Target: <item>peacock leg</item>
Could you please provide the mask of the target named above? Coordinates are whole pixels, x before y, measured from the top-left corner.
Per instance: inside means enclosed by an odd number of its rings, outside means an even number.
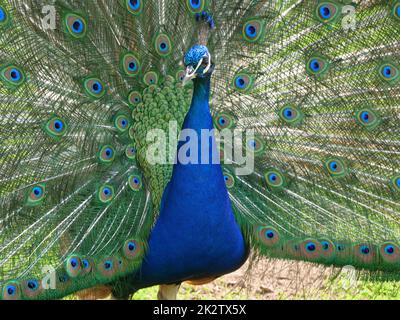
[[[158,300],[177,300],[177,295],[179,291],[181,284],[180,282],[179,284],[167,285],[160,285],[157,297],[158,297]]]

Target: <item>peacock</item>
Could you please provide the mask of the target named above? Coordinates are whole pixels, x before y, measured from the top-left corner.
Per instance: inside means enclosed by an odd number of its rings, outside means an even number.
[[[399,273],[400,263],[400,0],[386,0],[109,0],[0,0],[0,300],[60,299],[72,294],[83,295],[107,291],[120,300],[143,288],[158,285],[173,288],[186,281],[204,283],[236,270],[248,260],[251,253],[270,258],[306,261],[320,265],[349,266],[369,271]]]

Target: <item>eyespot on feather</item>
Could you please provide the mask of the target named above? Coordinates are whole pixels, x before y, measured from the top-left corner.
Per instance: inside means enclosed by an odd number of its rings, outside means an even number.
[[[398,175],[394,176],[391,180],[391,185],[392,189],[396,192],[400,192],[400,175]]]
[[[2,295],[2,299],[5,300],[20,300],[21,298],[21,291],[19,282],[15,281],[11,281],[4,284],[6,285],[3,286]]]
[[[118,132],[122,134],[127,132],[129,130],[130,124],[130,122],[129,117],[123,114],[120,114],[116,116],[114,120],[114,126],[117,130]]]
[[[235,185],[235,177],[231,174],[227,172],[224,172],[223,177],[224,175],[224,179],[227,189],[233,189]]]
[[[233,116],[226,113],[219,113],[221,114],[217,114],[214,118],[214,123],[216,127],[220,130],[227,129],[232,129],[235,125],[235,120]]]
[[[72,256],[68,257],[65,263],[65,269],[68,274],[71,278],[75,278],[79,276],[81,274],[82,270],[82,265],[81,258],[77,255],[70,255]]]
[[[140,15],[142,13],[144,6],[144,4],[145,0],[125,0],[126,9],[133,15],[136,16]]]
[[[137,106],[138,104],[142,102],[142,95],[137,91],[133,91],[129,93],[128,97],[128,101],[130,106],[133,107]]]
[[[64,136],[65,135],[67,130],[67,126],[64,120],[57,116],[54,116],[48,120],[45,124],[44,126],[44,130],[48,136],[52,137],[52,138],[57,140]]]
[[[327,239],[323,239],[319,241],[321,245],[321,255],[322,257],[327,259],[331,259],[335,256],[336,248],[333,242]]]
[[[163,33],[157,35],[154,41],[154,46],[156,51],[158,55],[164,58],[168,57],[172,52],[172,42],[170,38],[167,34]]]
[[[345,176],[349,173],[348,169],[344,161],[340,159],[336,158],[328,158],[324,163],[325,170],[333,177],[336,178],[341,178]]]
[[[8,25],[8,24],[10,20],[8,11],[2,6],[0,4],[0,27],[4,27],[4,26]]]
[[[243,37],[246,41],[251,43],[259,41],[261,39],[264,32],[265,24],[261,19],[254,18],[249,20],[244,23],[242,33]]]
[[[29,207],[35,207],[40,205],[43,204],[43,203],[45,199],[46,189],[44,184],[37,184],[39,185],[35,185],[29,189],[28,189],[27,193],[27,197],[26,204]]]
[[[367,264],[377,263],[377,252],[376,247],[370,244],[359,244],[354,246],[353,250],[353,254],[356,261],[360,263]]]
[[[242,93],[246,93],[252,89],[254,83],[254,79],[250,74],[243,72],[239,72],[241,73],[236,74],[233,80],[233,88],[237,91]]]
[[[396,264],[400,263],[400,251],[399,246],[391,242],[386,242],[381,245],[379,250],[380,256],[383,260],[385,262],[391,264]]]
[[[400,72],[399,65],[396,64],[391,62],[383,62],[379,67],[378,73],[380,78],[382,82],[390,84],[395,84],[399,81],[400,77]]]
[[[276,229],[271,227],[265,226],[261,226],[256,229],[257,238],[262,244],[268,248],[270,248],[275,247],[281,243],[281,239],[280,235],[276,230]]]
[[[339,16],[340,14],[340,9],[339,5],[332,1],[325,1],[317,5],[316,10],[316,14],[317,18],[320,22],[327,23],[335,21]]]
[[[306,66],[306,70],[309,75],[317,77],[320,77],[327,73],[330,67],[330,62],[325,58],[321,56],[313,56],[307,60]]]
[[[42,292],[43,294],[43,289],[41,283],[42,282],[37,279],[29,279],[21,282],[21,289],[23,297],[29,299],[34,299],[38,297]]]
[[[121,58],[121,68],[124,74],[129,77],[133,78],[137,76],[140,72],[141,68],[141,64],[139,60],[134,53],[130,52],[123,54]]]
[[[131,190],[136,192],[141,190],[143,186],[142,180],[140,176],[138,175],[131,175],[128,179],[129,186]]]
[[[286,178],[283,174],[283,173],[278,170],[274,168],[269,168],[264,175],[266,183],[268,187],[271,191],[279,191],[284,189],[287,185]]]
[[[136,160],[136,150],[135,146],[131,144],[126,147],[125,152],[126,157],[130,160]]]
[[[247,143],[247,150],[254,154],[255,156],[259,156],[263,155],[266,147],[265,148],[265,143],[259,137],[255,137],[253,138],[248,140]]]
[[[7,87],[12,88],[16,88],[22,85],[26,80],[25,74],[23,70],[20,68],[16,66],[11,64],[12,65],[7,65],[0,68],[0,79]]]
[[[297,125],[301,124],[304,118],[304,115],[300,109],[296,107],[289,105],[285,105],[284,107],[279,110],[279,117],[285,122],[290,125],[296,126]]]
[[[381,123],[381,119],[380,115],[371,109],[369,108],[364,108],[357,111],[355,116],[356,118],[357,123],[363,127],[369,130],[372,130],[378,127]]]
[[[302,241],[299,245],[301,253],[301,256],[308,260],[316,260],[321,258],[322,254],[322,246],[320,242],[313,239],[309,239]]]
[[[144,75],[143,80],[144,84],[148,86],[153,85],[157,85],[159,80],[158,74],[157,73],[153,71],[149,71]]]
[[[106,278],[110,278],[114,276],[118,269],[118,261],[113,257],[109,257],[101,260],[97,263],[97,271],[101,276]]]
[[[63,22],[65,30],[66,30],[67,34],[71,36],[75,39],[81,39],[85,37],[87,33],[87,23],[85,19],[81,16],[75,13],[68,13],[64,15],[64,17]]]
[[[142,245],[138,241],[134,239],[130,239],[125,242],[123,248],[123,254],[126,259],[131,260],[137,259],[137,258],[141,256],[142,252]]]
[[[400,3],[399,1],[393,5],[392,11],[393,17],[398,21],[396,22],[400,22]]]
[[[208,1],[206,0],[186,0],[186,4],[188,9],[191,14],[199,14],[206,10],[208,6]]]
[[[85,91],[89,96],[90,97],[94,99],[98,99],[102,98],[105,94],[106,93],[105,86],[101,80],[97,78],[93,77],[90,77],[85,79],[83,83]]]
[[[115,149],[111,146],[109,145],[105,145],[107,146],[102,146],[99,150],[97,154],[97,157],[100,162],[100,163],[107,164],[114,162],[116,155]]]
[[[102,186],[98,189],[97,196],[99,201],[103,204],[107,204],[111,203],[114,198],[115,194],[114,187],[110,185],[107,184]]]

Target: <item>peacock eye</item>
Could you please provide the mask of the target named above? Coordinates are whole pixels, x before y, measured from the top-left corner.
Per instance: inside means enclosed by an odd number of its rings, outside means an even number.
[[[243,36],[246,41],[251,42],[255,42],[259,40],[260,39],[263,32],[264,27],[264,23],[260,20],[256,19],[255,19],[248,21],[244,24],[243,29]]]
[[[104,263],[104,269],[107,270],[111,270],[113,267],[113,261],[109,260],[106,260]]]
[[[400,19],[400,3],[396,3],[393,8],[393,14],[395,18]]]
[[[393,64],[389,63],[384,63],[380,66],[379,70],[379,74],[381,78],[382,79],[386,82],[392,83],[397,81],[400,77],[400,72],[398,67]]]
[[[285,185],[286,182],[285,179],[284,175],[282,173],[275,169],[269,169],[265,174],[265,179],[268,187],[272,190],[277,190],[282,189]]]
[[[277,245],[280,241],[280,237],[279,234],[274,228],[261,226],[257,230],[257,237],[265,246],[269,247],[273,247]]]
[[[39,280],[35,279],[30,279],[25,281],[24,280],[21,284],[21,288],[23,293],[24,298],[33,299],[37,297],[41,292],[42,291],[41,288]]]
[[[129,128],[130,122],[128,118],[124,115],[120,115],[116,117],[114,123],[115,128],[121,133],[122,133],[126,132]]]
[[[318,19],[322,22],[329,22],[333,20],[338,16],[339,10],[338,6],[330,2],[323,2],[317,6],[317,15]]]
[[[145,84],[149,86],[152,85],[157,85],[158,83],[159,78],[157,73],[153,71],[152,71],[145,73],[143,80]]]
[[[40,205],[44,201],[45,195],[45,189],[44,185],[36,185],[30,189],[28,193],[27,204],[29,206],[36,206]]]
[[[142,188],[142,181],[140,176],[136,175],[133,175],[128,178],[129,185],[132,191],[140,191]]]
[[[330,248],[330,244],[326,241],[321,241],[321,245],[323,250],[325,251],[329,249]]]
[[[114,189],[112,186],[108,185],[103,185],[105,186],[100,187],[98,191],[98,199],[99,199],[101,203],[106,204],[110,203],[113,200],[114,196]]]
[[[88,269],[90,266],[90,264],[88,260],[87,259],[83,259],[82,262],[82,263],[84,269]]]
[[[22,70],[19,68],[13,65],[9,65],[7,66],[2,68],[0,72],[1,76],[1,80],[7,85],[14,88],[19,86],[25,82],[25,76]]]
[[[143,6],[143,1],[141,0],[126,0],[126,7],[129,12],[134,15],[138,15],[142,12]]]
[[[388,263],[398,263],[400,260],[400,250],[398,246],[396,244],[387,242],[389,243],[385,243],[380,246],[380,254],[384,261]]]
[[[132,145],[130,145],[126,147],[125,153],[126,155],[129,160],[135,160],[136,156],[136,150],[134,146]]]
[[[307,72],[311,75],[316,76],[324,74],[328,69],[329,68],[329,64],[327,60],[325,58],[319,57],[312,57],[308,60],[307,64],[307,68],[306,66]]]
[[[50,119],[47,122],[44,128],[46,133],[51,137],[56,139],[61,137],[65,135],[66,131],[66,125],[64,121],[60,118],[56,116],[55,116]]]
[[[398,175],[391,179],[391,183],[394,190],[398,192],[400,192],[400,175]]]
[[[232,189],[234,187],[235,183],[235,178],[229,173],[224,173],[224,179],[226,186],[228,189]]]
[[[240,92],[245,92],[249,91],[252,87],[254,82],[253,78],[248,74],[246,73],[238,73],[234,78],[233,83],[234,89]]]
[[[194,14],[200,13],[204,11],[206,7],[207,0],[186,0],[187,6],[190,12]]]
[[[166,57],[170,55],[172,51],[172,44],[170,39],[168,35],[164,34],[160,34],[156,37],[155,42],[155,49],[158,54],[162,57]]]
[[[225,113],[220,113],[222,114],[218,114],[214,119],[214,122],[216,126],[219,130],[228,129],[232,128],[235,124],[234,118],[232,116]]]
[[[389,245],[384,248],[386,249],[384,249],[386,254],[390,255],[394,254],[395,251],[394,246],[390,245]]]
[[[314,242],[310,242],[306,244],[305,247],[308,252],[315,252],[317,248],[316,244]]]
[[[336,177],[342,177],[346,175],[347,173],[347,169],[343,161],[339,159],[328,159],[324,164],[326,169],[331,176]]]
[[[141,251],[141,247],[138,241],[132,239],[125,242],[123,249],[123,253],[125,257],[126,258],[130,260],[137,258],[140,255]]]
[[[0,7],[0,26],[1,26],[6,24],[8,20],[8,16],[5,10],[1,5]]]
[[[279,114],[280,118],[288,124],[291,125],[297,125],[301,123],[304,118],[304,115],[298,108],[290,106],[284,106],[279,112]]]
[[[79,276],[82,270],[82,264],[81,260],[78,256],[74,255],[71,255],[67,260],[65,264],[65,268],[68,275],[73,278]]]
[[[77,38],[83,38],[86,34],[87,28],[87,24],[84,18],[76,14],[67,14],[64,19],[64,23],[67,31],[72,37]]]
[[[141,65],[139,60],[133,53],[129,52],[124,54],[121,59],[121,65],[123,70],[126,75],[130,77],[134,77],[138,75],[139,74]]]
[[[112,163],[115,159],[115,151],[113,147],[111,146],[104,146],[99,150],[98,154],[98,158],[101,163],[103,163],[107,164]]]
[[[137,91],[133,91],[129,93],[128,100],[129,104],[133,107],[142,102],[142,95]]]
[[[258,155],[262,154],[265,149],[265,145],[263,141],[262,140],[258,138],[253,138],[255,139],[250,139],[247,143],[247,149],[255,153],[253,154]]]
[[[373,111],[369,109],[362,109],[357,112],[356,113],[356,119],[358,123],[364,127],[369,129],[373,129],[377,127],[381,123],[381,119],[379,115]]]
[[[5,285],[3,289],[3,293],[2,298],[5,300],[17,300],[20,298],[21,294],[19,286],[20,285],[16,282],[9,282],[9,283]]]
[[[265,234],[266,238],[271,239],[272,239],[276,236],[275,235],[274,231],[270,230],[266,230],[268,231],[265,231]]]
[[[27,286],[30,290],[35,291],[39,288],[39,285],[37,280],[30,280],[27,282]]]
[[[95,99],[99,99],[103,97],[105,93],[105,91],[104,84],[97,78],[89,78],[85,80],[84,81],[84,87],[87,94],[91,97]]]
[[[184,70],[179,70],[176,74],[176,81],[181,82],[184,80],[185,74],[186,74]]]
[[[369,247],[365,245],[361,245],[363,246],[360,246],[359,250],[361,254],[366,255],[370,254],[370,250],[371,251]]]

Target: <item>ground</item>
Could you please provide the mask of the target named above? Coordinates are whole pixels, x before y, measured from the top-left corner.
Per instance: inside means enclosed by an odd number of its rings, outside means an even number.
[[[376,281],[372,278],[367,279],[350,267],[342,269],[323,267],[308,263],[263,259],[254,263],[252,271],[248,273],[249,263],[236,272],[225,276],[207,285],[199,286],[183,285],[178,296],[178,300],[196,300],[200,299],[223,300],[274,300],[297,299],[350,299],[365,300],[400,299],[400,283],[396,281]],[[157,286],[137,292],[134,296],[134,300],[152,300],[157,298]]]

